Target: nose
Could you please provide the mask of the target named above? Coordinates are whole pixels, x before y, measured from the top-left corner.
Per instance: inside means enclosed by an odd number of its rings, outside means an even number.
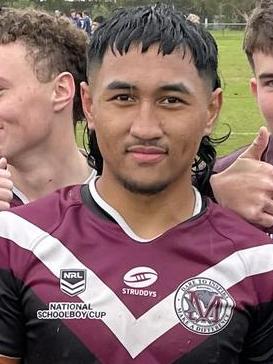
[[[130,132],[133,137],[144,140],[149,140],[161,138],[163,134],[162,125],[160,117],[156,111],[156,107],[147,101],[140,103],[138,110],[132,122]]]

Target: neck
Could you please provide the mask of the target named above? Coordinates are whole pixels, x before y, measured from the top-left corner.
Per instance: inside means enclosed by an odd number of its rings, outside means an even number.
[[[66,148],[48,149],[46,153],[35,153],[33,150],[31,155],[21,155],[19,160],[13,161],[13,163],[8,165],[8,169],[10,170],[12,180],[16,188],[22,192],[30,202],[42,197],[60,188],[70,185],[83,183],[87,179],[91,172],[91,169],[88,165],[86,159],[78,149],[76,143],[75,144]]]
[[[181,180],[171,184],[163,191],[154,195],[143,195],[132,193],[119,184],[112,181],[108,184],[102,176],[96,183],[97,190],[101,197],[119,213],[134,232],[139,236],[145,239],[149,239],[162,234],[168,230],[192,217],[195,203],[195,197],[191,182],[191,178],[189,175],[183,182]]]

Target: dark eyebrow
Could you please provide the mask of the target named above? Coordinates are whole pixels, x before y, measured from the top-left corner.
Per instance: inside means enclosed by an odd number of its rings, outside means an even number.
[[[262,80],[270,78],[273,78],[273,73],[261,73],[263,74],[259,75],[259,79]]]
[[[171,91],[178,92],[186,94],[191,94],[190,90],[183,84],[182,83],[178,83],[176,84],[170,84],[164,85],[160,87],[160,90],[165,91]]]
[[[181,93],[190,95],[191,93],[189,89],[182,83],[178,83],[174,84],[169,84],[163,85],[159,87],[159,91],[168,91],[179,92]],[[136,86],[123,81],[112,81],[106,88],[109,90],[121,90],[119,89],[135,91],[137,88]]]
[[[119,90],[117,89],[135,90],[136,88],[136,86],[130,84],[122,81],[112,81],[106,88],[109,90]]]

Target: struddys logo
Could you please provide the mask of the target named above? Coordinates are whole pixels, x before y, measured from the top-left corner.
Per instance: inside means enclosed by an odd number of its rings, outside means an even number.
[[[234,300],[226,290],[217,282],[208,278],[196,277],[183,282],[177,289],[175,297],[175,307],[176,313],[182,325],[187,329],[195,333],[203,335],[212,335],[224,329],[229,323],[232,317],[235,304]]]
[[[82,269],[65,269],[60,271],[60,290],[70,296],[75,296],[85,291],[86,287],[86,270]]]
[[[151,297],[155,298],[157,296],[157,292],[153,290],[147,289],[157,281],[158,277],[158,273],[153,269],[149,267],[141,266],[133,268],[126,273],[123,278],[123,282],[127,287],[122,288],[122,294],[127,295],[142,296],[147,297]]]

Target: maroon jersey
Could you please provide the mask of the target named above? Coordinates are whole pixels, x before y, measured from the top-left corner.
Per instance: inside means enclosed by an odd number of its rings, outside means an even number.
[[[0,354],[9,357],[21,357],[29,364],[77,363],[140,364],[204,364],[273,363],[273,245],[270,238],[232,213],[209,201],[204,201],[202,211],[195,217],[178,225],[156,238],[146,241],[137,238],[120,215],[102,200],[90,192],[89,185],[64,188],[45,198],[0,214]]]

